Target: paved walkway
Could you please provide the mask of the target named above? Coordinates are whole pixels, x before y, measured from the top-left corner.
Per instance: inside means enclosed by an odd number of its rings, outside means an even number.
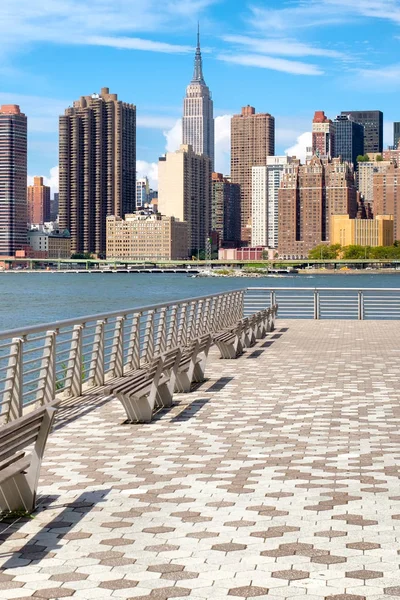
[[[400,322],[352,322],[278,321],[278,330],[237,361],[221,361],[214,350],[208,368],[209,380],[190,395],[177,395],[178,404],[148,425],[122,425],[123,412],[118,402],[93,400],[89,407],[76,406],[62,412],[48,446],[40,487],[41,507],[33,520],[2,528],[0,554],[0,598],[5,599],[35,597],[84,599],[127,598],[158,600],[189,597],[193,600],[258,597],[273,600],[303,597],[307,600],[385,600],[400,598],[400,483]]]

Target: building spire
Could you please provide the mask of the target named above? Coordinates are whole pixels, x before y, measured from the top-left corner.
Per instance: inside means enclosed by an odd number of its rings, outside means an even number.
[[[198,23],[197,39],[197,43],[195,56],[194,67],[194,72],[193,74],[192,83],[199,82],[205,85],[202,69],[202,60],[200,44],[200,28]]]

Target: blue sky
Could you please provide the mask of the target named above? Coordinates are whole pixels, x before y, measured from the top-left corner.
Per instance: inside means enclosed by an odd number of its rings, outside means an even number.
[[[385,113],[385,143],[391,143],[392,120],[400,120],[399,92],[400,84],[400,0],[161,0],[0,0],[0,103],[18,103],[29,118],[29,175],[45,175],[56,190],[58,154],[58,115],[78,97],[95,92],[106,86],[123,100],[136,104],[138,121],[137,152],[139,174],[149,173],[155,186],[157,156],[178,146],[180,139],[179,121],[185,89],[191,78],[197,21],[200,20],[205,79],[213,94],[216,123],[216,168],[227,173],[229,169],[229,117],[246,104],[252,104],[258,111],[269,112],[276,117],[277,139],[276,152],[302,152],[315,110],[323,110],[333,119],[341,110],[380,109]]]

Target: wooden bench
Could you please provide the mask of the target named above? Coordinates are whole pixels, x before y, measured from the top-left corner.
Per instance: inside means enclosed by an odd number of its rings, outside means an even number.
[[[129,422],[150,422],[152,417],[153,412],[156,407],[171,407],[178,369],[182,354],[180,348],[174,348],[153,359],[146,369],[142,369],[124,377],[115,385],[111,384],[109,387],[110,394],[118,398],[124,407]]]
[[[31,512],[35,509],[37,489],[41,465],[45,447],[54,419],[57,408],[53,403],[32,412],[5,425],[0,427],[0,512],[22,510]],[[26,454],[26,450],[33,445],[31,453]]]
[[[188,348],[183,351],[178,370],[175,388],[176,392],[186,393],[190,391],[192,383],[199,383],[204,381],[206,363],[210,347],[212,343],[212,337],[210,333],[208,333],[192,341]]]

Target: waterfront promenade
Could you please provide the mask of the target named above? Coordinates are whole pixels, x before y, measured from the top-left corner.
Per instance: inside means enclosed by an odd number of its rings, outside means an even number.
[[[16,598],[136,598],[154,600],[173,598],[209,599],[242,598],[329,600],[383,600],[400,597],[399,553],[400,549],[400,322],[277,320],[277,329],[235,361],[221,361],[213,348],[206,373],[208,380],[189,395],[176,395],[173,409],[161,412],[150,425],[123,425],[124,411],[117,400],[95,397],[83,404],[75,400],[59,412],[55,430],[48,442],[39,486],[40,506],[33,519],[12,525],[0,524],[0,598]]]

